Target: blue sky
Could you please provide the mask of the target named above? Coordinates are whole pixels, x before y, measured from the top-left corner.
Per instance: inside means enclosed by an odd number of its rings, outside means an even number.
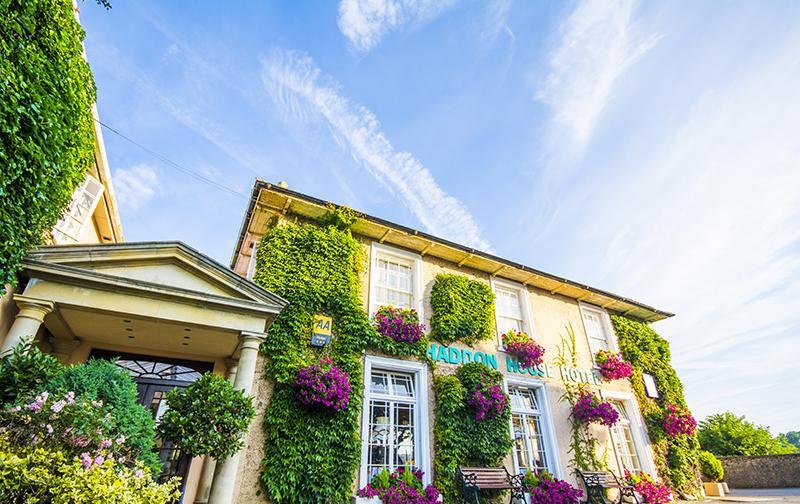
[[[253,180],[287,181],[291,188],[412,226],[675,312],[677,316],[654,326],[672,342],[673,360],[685,384],[690,405],[698,417],[728,409],[779,431],[800,429],[800,373],[796,372],[800,333],[800,20],[798,2],[674,2],[567,2],[388,0],[344,0],[337,2],[243,2],[222,9],[219,3],[117,1],[109,12],[87,2],[81,5],[87,52],[98,86],[98,106],[102,120],[150,149],[232,190],[228,192],[200,181],[107,131],[105,139],[127,241],[179,239],[228,264]]]

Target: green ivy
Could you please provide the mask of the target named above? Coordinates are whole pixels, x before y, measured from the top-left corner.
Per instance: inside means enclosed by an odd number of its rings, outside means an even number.
[[[74,17],[72,0],[0,0],[0,168],[0,285],[14,284],[19,263],[29,250],[41,243],[46,233],[55,225],[93,161],[94,137],[91,108],[95,100],[95,89],[89,66],[82,56],[83,30]]]
[[[254,281],[288,300],[289,304],[271,326],[262,349],[270,358],[266,374],[274,383],[274,393],[265,413],[264,424],[266,455],[261,468],[262,487],[268,498],[276,502],[344,502],[350,499],[355,473],[360,461],[361,444],[358,429],[363,396],[362,355],[367,347],[389,354],[425,358],[426,342],[410,346],[377,334],[362,306],[360,295],[360,273],[365,265],[362,244],[348,231],[355,214],[345,209],[331,211],[318,223],[281,224],[274,220],[259,246]],[[318,360],[323,355],[330,357],[335,365],[347,372],[353,390],[346,410],[334,413],[311,411],[295,402],[292,384],[298,368]],[[333,318],[333,336],[330,346],[321,350],[310,346],[312,320],[315,314],[325,314]]]
[[[676,493],[693,497],[701,495],[698,460],[699,443],[696,435],[672,437],[666,435],[663,430],[664,406],[669,403],[686,407],[682,384],[675,370],[671,365],[671,355],[668,341],[656,333],[648,324],[622,316],[612,315],[611,319],[617,335],[622,356],[632,364],[634,372],[630,380],[635,393],[650,436],[655,457],[656,467],[660,475]],[[652,374],[657,384],[660,398],[652,399],[646,396],[642,373]]]
[[[489,285],[480,281],[470,279],[462,275],[452,274],[437,274],[431,290],[431,305],[432,309],[431,324],[431,338],[446,344],[459,341],[467,345],[472,345],[479,341],[491,338],[494,334],[494,294]]]
[[[435,442],[434,483],[441,492],[445,502],[457,502],[461,490],[457,480],[457,470],[459,466],[475,466],[498,467],[511,448],[512,442],[509,432],[510,407],[507,407],[502,415],[496,418],[476,421],[473,413],[466,404],[468,394],[475,389],[482,378],[494,384],[502,385],[503,377],[501,373],[490,369],[481,363],[473,362],[460,367],[454,375],[434,375],[434,388],[436,399],[434,432]]]
[[[157,429],[163,439],[174,442],[183,453],[193,457],[207,455],[219,460],[228,458],[243,447],[243,437],[255,413],[251,398],[242,391],[234,389],[231,383],[223,377],[207,372],[185,389],[175,388],[166,394],[167,410],[160,419]]]

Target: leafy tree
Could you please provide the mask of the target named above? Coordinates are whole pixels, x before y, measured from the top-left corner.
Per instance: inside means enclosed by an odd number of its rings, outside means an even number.
[[[768,428],[757,425],[749,421],[743,416],[738,416],[729,411],[719,414],[712,415],[701,421],[698,436],[702,448],[718,456],[741,455],[761,455],[795,453],[797,449],[781,437],[773,437]]]
[[[57,222],[92,162],[95,140],[91,108],[95,100],[95,88],[88,64],[82,55],[84,33],[74,16],[71,0],[0,0],[0,168],[0,285],[15,283],[18,265],[27,251],[41,243],[45,235]]]
[[[790,431],[781,435],[786,441],[796,447],[800,452],[800,431]]]
[[[53,356],[42,352],[28,341],[16,346],[10,351],[3,354],[0,360],[0,406],[12,404],[30,397],[43,390],[46,384],[61,373],[63,369],[62,364]]]

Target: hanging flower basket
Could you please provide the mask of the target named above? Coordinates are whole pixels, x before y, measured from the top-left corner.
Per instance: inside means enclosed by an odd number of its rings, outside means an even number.
[[[581,502],[581,498],[583,494],[582,490],[576,488],[565,481],[557,479],[547,472],[542,472],[537,475],[528,469],[523,478],[523,483],[530,496],[530,504],[577,504]]]
[[[300,368],[296,373],[294,385],[296,399],[302,404],[310,408],[338,411],[346,409],[352,389],[348,374],[333,364],[329,358],[323,358],[319,364],[313,364]]]
[[[604,380],[609,381],[628,378],[632,376],[633,370],[632,365],[623,359],[620,353],[615,353],[604,350],[599,350],[595,356],[595,361],[599,367],[599,371]]]
[[[573,417],[584,424],[598,423],[609,427],[615,425],[619,419],[619,413],[610,403],[602,400],[592,393],[584,390],[580,392],[578,399],[574,405],[572,411]]]
[[[376,329],[381,335],[390,338],[396,342],[412,344],[417,342],[421,339],[425,326],[419,323],[419,317],[415,309],[396,308],[389,306],[384,306],[377,310],[373,317],[373,322]]]
[[[635,491],[641,496],[644,504],[667,504],[673,501],[673,497],[669,488],[663,483],[656,482],[648,473],[642,472],[632,473],[625,469],[625,480],[629,485],[634,487]]]
[[[671,437],[677,437],[681,435],[692,435],[696,433],[697,423],[693,416],[685,409],[673,404],[667,404],[665,407],[665,414],[663,424],[664,431]]]
[[[542,364],[545,349],[524,332],[517,332],[512,329],[502,335],[502,341],[506,352],[516,357],[522,367],[529,368]]]
[[[475,410],[475,420],[479,421],[496,418],[502,415],[508,404],[508,398],[503,389],[500,385],[481,381],[467,398],[467,404]]]

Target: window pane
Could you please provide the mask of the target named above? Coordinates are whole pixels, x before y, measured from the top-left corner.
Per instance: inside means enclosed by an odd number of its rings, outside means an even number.
[[[413,377],[408,375],[404,375],[392,374],[393,390],[394,395],[402,397],[413,397],[414,393],[413,381]]]
[[[514,442],[514,448],[518,466],[522,472],[529,467],[529,462],[525,438],[522,415],[512,414],[512,438]]]
[[[609,348],[608,340],[604,325],[599,315],[593,312],[585,311],[584,314],[584,321],[587,334],[592,352],[595,353],[602,349],[608,350]]]
[[[389,394],[388,379],[386,373],[377,372],[373,372],[371,378],[371,392],[374,393]]]
[[[528,428],[531,450],[530,458],[532,462],[531,469],[537,472],[547,469],[544,440],[543,441],[542,432],[540,424],[540,420],[538,415],[527,415]]]
[[[536,411],[538,408],[535,395],[535,391],[526,388],[514,387],[509,390],[512,408],[513,410],[531,410]]]

